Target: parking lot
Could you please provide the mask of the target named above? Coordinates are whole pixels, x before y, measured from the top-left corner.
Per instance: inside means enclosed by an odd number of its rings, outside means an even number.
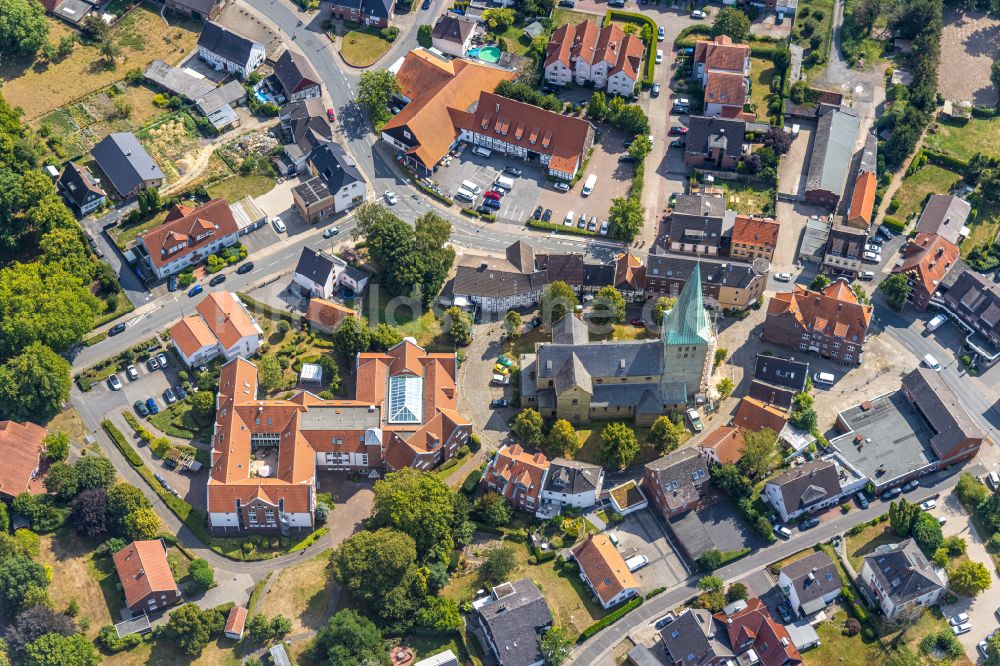
[[[644,509],[625,516],[621,523],[608,530],[615,533],[619,540],[618,550],[625,559],[637,554],[645,555],[649,560],[649,564],[633,573],[640,587],[640,595],[660,587],[671,587],[679,584],[686,579],[688,574],[678,555],[667,539],[663,529],[649,509]]]

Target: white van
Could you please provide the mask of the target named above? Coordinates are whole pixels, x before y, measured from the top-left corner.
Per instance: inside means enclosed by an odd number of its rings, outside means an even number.
[[[463,201],[470,203],[474,202],[475,198],[475,194],[462,186],[456,193],[454,198]]]
[[[997,472],[990,472],[986,477],[986,482],[990,489],[995,492],[1000,486],[1000,475],[997,474]]]
[[[940,372],[941,366],[939,362],[930,354],[925,354],[922,360],[925,365],[932,370]]]
[[[597,182],[597,178],[596,174],[590,174],[587,179],[583,187],[582,192],[582,196],[589,196],[593,190]]]
[[[930,320],[926,326],[926,330],[932,332],[934,331],[947,321],[947,317],[943,314],[938,314]]]
[[[482,187],[471,181],[467,180],[462,180],[461,187],[471,192],[475,195],[479,195],[482,191]]]
[[[477,146],[472,149],[473,153],[480,156],[485,158],[489,158],[492,154],[492,150],[482,146]]]
[[[835,376],[831,373],[822,372],[818,372],[814,374],[813,379],[814,384],[829,386],[833,385],[835,381]]]
[[[504,189],[510,192],[513,188],[514,184],[513,180],[507,177],[500,175],[495,179],[494,184],[496,187]]]
[[[573,211],[569,211],[566,215],[564,222],[564,226],[573,226],[575,217]]]
[[[875,277],[875,273],[871,271],[861,271],[859,275],[859,279],[863,281],[872,281]]]

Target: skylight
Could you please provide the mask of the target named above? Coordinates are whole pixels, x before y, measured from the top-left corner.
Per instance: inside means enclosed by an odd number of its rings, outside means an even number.
[[[388,421],[392,423],[422,423],[422,378],[414,376],[396,376],[389,379],[389,398]]]

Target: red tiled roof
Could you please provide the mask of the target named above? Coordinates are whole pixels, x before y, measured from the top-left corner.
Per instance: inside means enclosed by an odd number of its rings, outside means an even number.
[[[113,555],[113,559],[127,603],[130,607],[140,602],[150,593],[174,592],[180,594],[168,563],[163,544],[160,540],[149,540],[145,541],[135,541]]]
[[[174,343],[182,353],[189,358],[200,349],[214,345],[217,339],[200,316],[192,315],[183,318],[170,329],[170,336]]]
[[[787,421],[785,410],[766,404],[761,401],[751,397],[743,397],[733,418],[733,426],[749,431],[756,432],[768,428],[777,433],[781,431]]]
[[[219,341],[224,349],[231,349],[244,337],[252,337],[260,334],[253,320],[231,292],[211,292],[195,308],[204,320],[208,328]]]
[[[731,106],[741,107],[746,103],[748,91],[746,80],[742,74],[711,71],[707,76],[704,97],[705,103],[714,103]]]
[[[768,247],[773,249],[776,245],[781,224],[770,218],[737,215],[735,219],[732,234],[732,243],[741,243]]]
[[[811,291],[799,285],[793,285],[793,292],[781,292],[774,295],[768,302],[767,318],[788,315],[793,316],[804,330],[811,331],[817,330],[829,335],[833,335],[860,344],[864,340],[873,312],[873,306],[861,304],[849,286],[841,280],[836,280],[819,292]]]
[[[694,57],[695,62],[704,64],[709,69],[729,71],[743,73],[747,58],[751,55],[749,45],[739,44],[733,44],[732,39],[725,35],[720,35],[712,41],[702,40],[696,42]]]
[[[864,221],[865,226],[870,225],[877,186],[877,178],[873,172],[864,172],[859,175],[855,183],[849,212],[847,218],[848,222],[859,219]]]
[[[921,285],[927,294],[933,294],[944,277],[954,265],[959,255],[959,250],[957,246],[946,239],[936,234],[921,232],[908,244],[901,263],[893,268],[892,273],[905,273]]]
[[[731,614],[718,613],[713,616],[725,628],[732,646],[741,646],[751,639],[762,666],[795,666],[803,663],[802,657],[796,649],[785,627],[775,622],[763,602],[758,598],[748,599],[746,608]]]
[[[545,470],[549,467],[549,462],[542,453],[528,454],[520,445],[516,444],[499,449],[483,481],[485,483],[492,483],[502,487],[501,479],[507,482],[503,490],[504,497],[510,501],[519,490],[522,496],[530,497],[536,500],[540,492],[542,480]]]
[[[234,606],[229,613],[225,627],[224,633],[231,634],[241,634],[243,633],[248,613],[248,609],[242,606]]]
[[[331,329],[335,328],[342,320],[352,317],[357,318],[359,315],[355,310],[331,301],[316,297],[310,299],[306,315],[306,320],[312,324],[316,324]]]
[[[624,590],[637,589],[638,584],[626,565],[624,560],[606,534],[590,534],[589,538],[572,548],[573,555],[595,592],[605,605]]]
[[[742,431],[739,427],[722,426],[709,433],[700,446],[706,449],[712,449],[721,464],[730,464],[735,463],[740,459],[742,450],[745,445],[745,439]]]
[[[0,493],[14,497],[23,492],[29,492],[40,495],[44,491],[38,488],[31,489],[32,473],[40,467],[40,459],[44,446],[44,440],[48,431],[43,427],[30,422],[20,423],[8,420],[0,422],[0,456],[4,461],[0,468]]]
[[[425,91],[444,84],[454,78],[456,74],[456,67],[460,69],[466,61],[460,59],[452,60],[444,60],[425,50],[416,49],[407,53],[402,64],[396,74],[396,79],[400,89],[400,94],[413,101]]]
[[[154,266],[159,267],[202,248],[221,238],[238,232],[238,225],[226,201],[222,199],[214,199],[193,210],[179,206],[175,206],[164,223],[139,235],[139,239],[143,244]],[[183,247],[177,247],[184,243]]]

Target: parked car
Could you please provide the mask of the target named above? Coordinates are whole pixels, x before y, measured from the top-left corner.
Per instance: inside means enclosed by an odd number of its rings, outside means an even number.
[[[203,285],[194,285],[187,293],[189,297],[193,297],[203,292],[204,290]]]
[[[581,229],[585,229],[587,224],[587,218],[585,214],[581,213],[578,219],[577,223],[577,227]]]
[[[537,206],[533,213],[532,217],[536,220],[540,220],[543,212],[543,207],[541,206]]]
[[[678,125],[672,125],[669,130],[668,134],[672,136],[680,136],[685,134],[688,132],[688,128],[684,126]]]
[[[151,414],[156,414],[159,412],[159,408],[154,398],[151,397],[146,399],[146,406],[148,407]]]
[[[323,232],[323,237],[327,239],[339,234],[340,231],[338,227],[334,226],[327,229]]]
[[[856,500],[859,507],[863,510],[869,508],[869,502],[867,498],[863,492],[859,491],[856,495]]]
[[[523,174],[522,170],[516,167],[512,166],[504,167],[504,173],[512,176],[519,177]]]
[[[575,7],[575,0],[560,0],[558,4],[560,7],[571,8]]]
[[[506,408],[510,405],[507,399],[500,398],[498,399],[493,399],[490,404],[490,408]]]
[[[881,253],[881,246],[872,242],[868,242],[866,245],[866,250],[873,252],[877,254]]]
[[[632,163],[639,162],[637,158],[627,153],[626,153],[619,156],[618,161],[621,163]]]
[[[508,368],[509,368],[513,365],[513,361],[507,356],[502,353],[497,359],[497,363],[501,364]]]
[[[883,225],[878,228],[878,233],[883,236],[887,240],[891,240],[896,235],[891,231],[887,227]]]
[[[874,252],[868,251],[864,251],[862,254],[862,260],[867,263],[877,264],[881,262],[881,255]]]
[[[866,281],[870,281],[875,279],[875,273],[871,271],[861,271],[859,274],[859,280]]]
[[[494,190],[490,190],[485,193],[484,196],[486,198],[498,200],[502,198],[503,194],[501,192]]]
[[[934,509],[937,505],[936,499],[930,499],[920,504],[920,508],[925,511],[929,511]]]
[[[673,622],[677,618],[673,612],[668,612],[666,615],[660,618],[656,621],[654,625],[655,629],[659,630],[663,628]]]
[[[178,286],[178,279],[176,275],[172,275],[168,277],[167,287],[168,285],[168,291],[172,292],[177,290]]]
[[[570,185],[564,181],[560,181],[553,185],[554,189],[562,192],[566,192],[570,189]]]
[[[694,432],[700,432],[704,429],[698,413],[696,409],[689,409],[686,411],[686,415],[689,421]]]
[[[634,572],[648,565],[649,561],[648,557],[642,554],[636,554],[626,559],[625,563],[630,572]]]
[[[125,331],[126,327],[126,323],[119,323],[111,327],[108,331],[108,336],[111,337],[115,336]]]
[[[988,655],[988,644],[987,640],[983,640],[977,644],[977,649],[981,656],[985,659]]]
[[[964,624],[969,622],[969,615],[965,611],[954,616],[949,619],[949,625],[954,626]]]
[[[159,352],[156,356],[158,362],[161,368],[165,368],[169,366],[169,359],[165,352]]]
[[[431,5],[431,0],[424,0],[421,6],[422,10],[426,10],[430,9]]]
[[[784,526],[775,524],[773,527],[774,533],[778,536],[785,539],[790,539],[792,535],[791,530]]]
[[[280,217],[273,217],[271,222],[275,230],[279,233],[283,233],[287,231],[287,227],[283,221]]]
[[[883,492],[880,498],[885,501],[892,500],[903,492],[899,487],[895,487]]]
[[[174,393],[172,389],[168,387],[163,394],[166,404],[172,404],[178,400]]]
[[[182,400],[187,397],[188,393],[181,385],[177,385],[174,389],[174,392],[178,399]]]
[[[657,81],[657,83],[654,83],[651,89],[651,96],[656,97],[658,97],[660,93],[660,85]]]
[[[782,602],[778,606],[777,608],[783,622],[783,623],[787,624],[791,622],[793,618],[790,607],[786,603]]]
[[[134,365],[131,364],[126,367],[126,375],[130,381],[134,381],[138,379],[139,375]]]
[[[509,372],[509,368],[498,362],[495,365],[493,371],[494,373],[504,375],[506,376]]]
[[[595,233],[598,229],[598,220],[596,216],[592,216],[588,222],[587,226],[587,230]]]
[[[963,624],[952,626],[952,630],[953,634],[957,636],[967,633],[971,630],[971,623],[963,623]]]
[[[673,148],[684,148],[686,144],[683,139],[675,139],[670,142],[669,146]]]
[[[501,202],[497,199],[486,198],[483,202],[483,206],[484,205],[490,208],[498,210],[501,206]]]
[[[609,228],[609,224],[607,220],[603,221],[599,230],[599,234],[605,237],[608,233]]]
[[[662,63],[663,57],[663,53],[662,49],[658,49],[656,50],[655,59],[655,63],[658,64]]]
[[[919,480],[913,479],[902,486],[902,492],[909,492],[915,489],[919,486]]]
[[[811,517],[801,522],[799,526],[800,530],[805,530],[810,529],[819,525],[820,521],[817,517]]]
[[[490,215],[494,214],[494,209],[484,204],[481,204],[475,209],[477,213]]]
[[[491,383],[493,384],[502,386],[510,384],[510,377],[505,375],[497,374],[493,374],[491,379]]]
[[[147,366],[150,371],[155,371],[159,369],[159,365],[157,359],[153,356],[151,356],[146,363]]]
[[[146,417],[150,414],[150,410],[144,402],[138,399],[133,405],[134,410],[142,417]]]
[[[790,273],[784,272],[779,272],[774,275],[774,280],[781,282],[790,282],[792,277]]]
[[[546,222],[550,222],[552,214],[552,210],[547,208],[542,215],[542,221]]]
[[[690,17],[693,19],[700,20],[705,19],[707,15],[704,11],[700,10],[695,10],[691,12]]]
[[[121,390],[122,384],[120,380],[116,374],[112,374],[107,378],[108,385],[111,390],[116,391]]]
[[[398,203],[398,199],[394,192],[390,191],[385,191],[384,196],[386,202],[390,205],[395,205]]]
[[[216,286],[226,281],[227,277],[223,274],[218,274],[214,276],[209,282],[209,286],[212,287]]]
[[[663,26],[659,26],[658,28],[657,41],[660,42],[664,41],[665,37],[665,30]]]

